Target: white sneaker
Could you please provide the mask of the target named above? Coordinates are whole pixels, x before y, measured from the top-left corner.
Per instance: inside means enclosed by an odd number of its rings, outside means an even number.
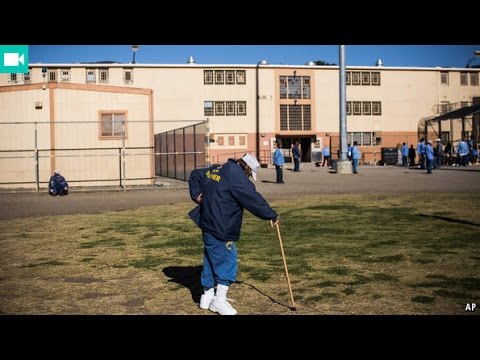
[[[214,292],[208,292],[201,295],[199,306],[200,308],[205,310],[209,309],[210,305],[211,304],[214,297]]]
[[[237,314],[237,310],[228,302],[226,298],[220,298],[216,296],[215,296],[212,301],[209,307],[209,310],[215,312],[219,313],[221,315],[235,315]]]

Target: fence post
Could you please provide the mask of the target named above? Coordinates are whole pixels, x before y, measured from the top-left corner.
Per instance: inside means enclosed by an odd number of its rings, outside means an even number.
[[[205,144],[206,152],[206,163],[207,167],[210,167],[210,133],[209,122],[209,118],[207,118],[206,121]]]
[[[123,177],[123,191],[126,192],[126,173],[125,154],[125,120],[123,120],[122,125],[122,134],[123,132],[122,141],[122,163],[123,167],[122,171]]]
[[[37,123],[35,120],[34,125],[34,134],[35,154],[34,153],[35,160],[35,176],[36,192],[38,192],[39,188],[39,153],[38,149],[37,130]]]

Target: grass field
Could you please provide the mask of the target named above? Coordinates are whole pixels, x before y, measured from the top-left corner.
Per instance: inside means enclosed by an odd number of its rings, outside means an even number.
[[[417,195],[324,195],[300,197],[295,201],[275,202],[271,204],[281,216],[280,226],[297,312],[291,311],[287,284],[276,231],[267,223],[246,212],[241,237],[237,245],[239,256],[239,282],[232,285],[229,294],[240,314],[465,314],[466,303],[480,302],[480,222],[478,214],[479,194],[442,194]],[[203,251],[200,231],[186,215],[194,203],[170,206],[160,206],[91,215],[72,215],[0,221],[0,312],[4,314],[214,314],[197,307],[202,289],[199,283]]]

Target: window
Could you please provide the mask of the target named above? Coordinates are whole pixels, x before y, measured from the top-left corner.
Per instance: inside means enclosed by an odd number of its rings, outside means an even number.
[[[303,84],[302,88],[303,92],[303,99],[310,99],[310,78],[309,76],[305,76],[303,77],[302,78]]]
[[[362,115],[371,115],[371,102],[362,102]]]
[[[222,101],[216,101],[215,104],[215,116],[224,116],[225,114],[225,103]]]
[[[8,83],[12,84],[16,84],[18,80],[17,73],[10,73],[9,75],[9,79]]]
[[[239,147],[246,148],[247,144],[247,136],[244,134],[216,134],[215,137],[215,142],[217,146],[234,147]]]
[[[58,69],[48,69],[47,76],[48,82],[57,82],[58,80]]]
[[[352,72],[352,85],[360,85],[360,72]]]
[[[381,81],[380,72],[371,72],[371,85],[375,86],[379,86],[381,85]]]
[[[235,137],[233,136],[229,136],[228,138],[228,142],[230,146],[236,145],[235,144]]]
[[[126,118],[126,112],[102,112],[100,116],[101,120],[101,129],[100,134],[101,132],[101,138],[106,138],[123,137],[123,130]]]
[[[372,144],[372,140],[375,139],[375,144],[380,146],[381,142],[381,137],[376,137],[374,132],[347,132],[347,143],[353,144],[356,140],[359,147],[360,146],[371,146]]]
[[[237,84],[242,84],[242,85],[246,84],[246,74],[245,70],[236,70],[236,74]]]
[[[280,107],[280,130],[284,131],[293,130],[311,130],[311,109],[310,105],[285,105],[281,104]]]
[[[353,115],[361,115],[361,102],[359,101],[354,101],[353,104]]]
[[[286,76],[280,76],[280,99],[286,99],[287,97],[287,80]]]
[[[23,79],[24,83],[31,83],[32,81],[31,77],[32,71],[32,70],[33,69],[29,68],[27,73],[24,73],[23,75]]]
[[[225,73],[225,83],[228,85],[234,85],[235,83],[235,71],[233,70],[226,70]]]
[[[63,82],[70,82],[71,80],[71,69],[60,69],[60,81]]]
[[[370,85],[370,72],[362,72],[362,85]]]
[[[246,107],[246,101],[238,101],[237,104],[237,115],[240,116],[246,116],[247,112]]]
[[[442,144],[447,144],[450,140],[450,132],[448,132],[442,131],[441,136]]]
[[[352,115],[352,108],[351,103],[352,102],[348,101],[346,103],[346,115]]]
[[[239,145],[241,146],[245,146],[246,144],[246,137],[244,136],[239,136]]]
[[[351,85],[351,72],[347,71],[346,74],[346,85]]]
[[[445,71],[441,71],[443,72],[440,72],[441,81],[441,85],[442,84],[448,85],[449,83],[449,73]]]
[[[217,143],[219,146],[223,146],[224,144],[224,137],[222,136],[218,136],[217,139]]]
[[[382,113],[381,102],[372,102],[372,114],[375,115],[381,115]]]
[[[204,116],[213,116],[214,114],[213,101],[204,101]]]
[[[96,69],[86,69],[86,83],[96,83]]]
[[[447,112],[451,111],[451,106],[449,102],[447,101],[442,101],[441,105],[440,106],[440,113],[443,114]]]
[[[124,68],[123,71],[123,78],[124,84],[132,84],[133,82],[133,68]]]
[[[213,80],[213,74],[214,74],[213,70],[204,70],[204,84],[207,85],[213,85],[214,81]]]
[[[226,115],[229,116],[234,116],[235,114],[235,102],[233,101],[227,101],[226,104]]]
[[[463,102],[462,100],[461,105],[461,107],[466,107],[471,106],[471,103],[469,102]]]
[[[107,68],[100,68],[99,71],[99,83],[108,83],[109,81],[109,69]]]
[[[224,71],[222,70],[215,70],[215,84],[217,85],[222,84],[223,86],[224,82]]]
[[[478,86],[479,84],[478,76],[478,72],[471,72],[470,75],[470,85],[473,86]]]
[[[294,76],[279,76],[280,88],[280,99],[310,99],[311,95],[311,81],[309,76],[296,76],[294,73]]]
[[[460,85],[465,86],[469,85],[468,84],[468,74],[465,72],[461,72],[460,75]]]

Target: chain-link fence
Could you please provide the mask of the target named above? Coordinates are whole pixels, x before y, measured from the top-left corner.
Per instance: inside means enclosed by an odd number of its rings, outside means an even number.
[[[199,124],[167,132],[165,137],[171,139],[168,134],[173,134],[173,139],[160,144],[159,151],[154,147],[157,137],[153,133],[155,124],[164,128],[166,121],[130,120],[129,121],[112,123],[111,126],[99,126],[99,121],[7,122],[0,122],[0,190],[24,189],[26,190],[47,188],[50,177],[54,169],[58,169],[67,180],[71,187],[105,187],[118,186],[126,190],[128,186],[138,186],[153,185],[157,175],[173,177],[184,180],[188,178],[192,167],[205,166],[206,160],[205,138],[206,126],[204,122]],[[163,134],[157,134],[160,139]]]

